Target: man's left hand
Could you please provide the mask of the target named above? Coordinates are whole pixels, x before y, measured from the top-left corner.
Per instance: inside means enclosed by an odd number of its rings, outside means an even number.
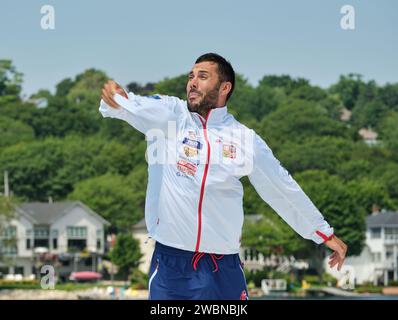
[[[330,268],[333,268],[337,263],[337,270],[340,271],[345,259],[347,250],[347,245],[337,237],[333,236],[331,239],[325,242],[325,245],[334,251],[329,258],[329,264]]]

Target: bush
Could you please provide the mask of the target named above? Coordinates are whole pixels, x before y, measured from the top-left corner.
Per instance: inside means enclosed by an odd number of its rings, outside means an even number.
[[[373,286],[363,286],[357,287],[354,291],[358,293],[374,293],[381,294],[383,289],[383,287],[379,287],[375,286],[371,285]]]
[[[24,280],[20,281],[10,280],[0,279],[0,289],[40,289],[40,282],[37,280]]]
[[[331,275],[327,273],[324,273],[323,276],[323,282],[326,284],[330,283],[329,282],[335,287],[337,285],[338,279],[337,279]]]
[[[146,289],[148,288],[148,284],[149,278],[147,274],[145,273],[144,273],[138,269],[133,269],[133,270],[130,276],[131,286],[134,289]]]

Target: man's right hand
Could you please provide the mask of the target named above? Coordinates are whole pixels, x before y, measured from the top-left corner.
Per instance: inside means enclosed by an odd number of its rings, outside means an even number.
[[[119,94],[125,97],[125,98],[129,98],[128,97],[122,87],[118,85],[115,81],[111,80],[108,80],[104,85],[103,89],[102,90],[102,98],[105,102],[107,104],[111,107],[115,108],[119,108],[120,106],[115,102],[114,97],[115,94]]]

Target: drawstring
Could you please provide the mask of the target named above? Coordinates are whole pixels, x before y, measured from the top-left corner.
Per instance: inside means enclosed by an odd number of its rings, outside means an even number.
[[[200,252],[195,252],[194,256],[193,254],[192,263],[193,268],[196,272],[197,268],[197,265],[199,261],[205,254],[206,253]],[[215,268],[213,271],[213,272],[217,272],[219,269],[217,261],[218,260],[222,259],[224,256],[224,255],[217,256],[216,254],[209,254],[214,264]]]

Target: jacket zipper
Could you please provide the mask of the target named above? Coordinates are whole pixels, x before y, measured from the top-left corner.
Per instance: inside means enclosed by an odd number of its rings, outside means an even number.
[[[212,110],[209,110],[209,112],[207,115],[205,120],[202,120],[202,117],[199,116],[200,121],[202,122],[203,128],[204,136],[207,146],[207,159],[204,170],[200,192],[199,202],[198,209],[198,229],[196,245],[195,251],[199,253],[200,242],[201,238],[202,220],[202,207],[204,192],[205,184],[208,172],[209,165],[210,159],[210,145],[207,134],[207,122],[210,114]]]

